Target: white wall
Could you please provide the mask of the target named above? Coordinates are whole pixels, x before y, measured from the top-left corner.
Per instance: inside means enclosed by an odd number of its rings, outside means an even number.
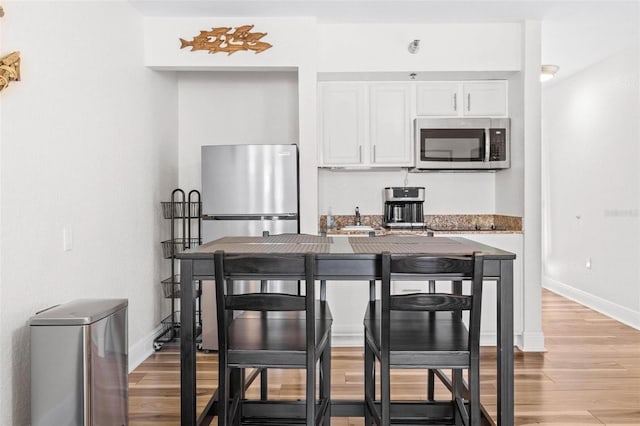
[[[495,182],[495,212],[499,214],[519,216],[523,216],[524,210],[524,205],[525,141],[525,126],[524,115],[525,103],[523,82],[525,73],[517,73],[509,78],[509,90],[508,94],[509,116],[511,121],[510,134],[511,163],[510,168],[496,173]]]
[[[320,214],[326,214],[330,206],[334,215],[353,215],[357,205],[361,213],[367,215],[383,215],[383,188],[391,186],[404,186],[406,181],[407,186],[422,186],[426,188],[425,214],[494,214],[494,183],[495,173],[409,173],[405,170],[385,170],[359,171],[319,169],[319,204]]]
[[[0,98],[0,233],[2,230],[3,217],[2,208],[1,209],[3,181],[4,182],[2,170],[3,154],[3,148],[4,144],[2,128],[3,104],[2,98]],[[4,306],[3,287],[3,262],[2,262],[4,251],[4,244],[0,234],[0,307]],[[10,414],[5,414],[11,406],[0,403],[0,420],[7,418]],[[0,324],[0,343],[5,343],[6,341],[5,336],[9,333]],[[9,392],[9,388],[2,388],[0,384],[0,400],[3,399],[4,392]],[[4,350],[0,346],[0,361],[2,361]],[[0,25],[0,42],[2,39],[2,25]],[[0,371],[0,377],[4,378],[4,373]]]
[[[159,282],[167,272],[159,242],[168,236],[167,223],[161,219],[160,200],[166,200],[177,181],[177,84],[173,73],[159,73],[144,67],[142,20],[127,2],[4,2],[5,16],[2,20],[4,48],[22,50],[22,79],[2,92],[0,190],[2,250],[0,258],[0,425],[27,425],[29,421],[29,332],[27,321],[37,310],[79,298],[127,298],[129,302],[129,332],[130,356],[146,356],[152,349],[149,341],[163,314]],[[74,249],[64,252],[62,239],[63,228],[72,229]],[[148,347],[141,348],[135,344],[147,341]]]
[[[541,90],[539,76],[541,65],[541,23],[537,21],[526,21],[523,25],[523,51],[522,96],[524,101],[523,112],[523,137],[522,156],[524,167],[522,171],[523,185],[523,229],[524,239],[523,244],[524,256],[523,263],[524,284],[523,291],[524,313],[523,317],[524,327],[522,349],[544,351],[544,339],[542,327],[541,275],[542,271],[541,252],[541,119]]]
[[[638,120],[640,116],[639,55],[637,45],[545,88],[543,92],[544,200],[544,224],[546,238],[544,244],[545,286],[640,329],[640,213],[640,134]],[[590,259],[591,268],[586,267]]]
[[[201,72],[182,72],[178,73],[179,83],[179,153],[180,185],[187,189],[201,189],[200,148],[203,145],[254,144],[290,144],[299,142],[298,123],[298,89],[297,72],[237,72],[203,71]]]
[[[327,24],[319,25],[318,72],[374,72],[469,71],[520,71],[521,45],[521,32],[519,23],[457,24],[453,23],[433,24]],[[415,39],[421,40],[419,53],[415,54],[408,53],[408,44]]]

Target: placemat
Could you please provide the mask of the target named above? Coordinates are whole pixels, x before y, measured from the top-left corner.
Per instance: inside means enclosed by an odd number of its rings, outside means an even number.
[[[242,244],[232,243],[222,244],[217,243],[207,246],[207,252],[214,252],[220,250],[222,250],[228,253],[253,253],[257,254],[268,253],[314,253],[316,254],[329,253],[330,249],[330,243],[323,243],[284,244],[282,243],[264,243],[254,244],[248,243]]]
[[[379,243],[369,243],[365,244],[351,243],[354,253],[363,254],[377,254],[387,251],[393,254],[423,254],[427,253],[434,256],[445,255],[469,255],[473,252],[472,248],[464,246],[463,244],[439,243],[435,242],[426,244],[414,243],[407,244],[405,243],[387,243],[381,242]]]
[[[442,243],[460,244],[458,242],[450,240],[449,238],[443,237],[435,237],[415,235],[382,235],[384,236],[368,237],[349,237],[349,242],[352,244],[375,244],[386,243],[393,244],[397,243],[408,244],[433,243],[439,242]]]
[[[328,244],[332,242],[332,237],[327,237],[303,234],[281,234],[279,235],[271,235],[266,237],[256,236],[230,236],[221,238],[215,241],[216,244],[258,243],[289,244],[312,244],[323,243]]]

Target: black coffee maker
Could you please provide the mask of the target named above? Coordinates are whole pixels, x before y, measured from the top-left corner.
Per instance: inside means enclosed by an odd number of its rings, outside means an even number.
[[[386,187],[384,190],[384,226],[388,228],[404,228],[409,229],[425,227],[424,219],[423,206],[425,198],[425,187]]]

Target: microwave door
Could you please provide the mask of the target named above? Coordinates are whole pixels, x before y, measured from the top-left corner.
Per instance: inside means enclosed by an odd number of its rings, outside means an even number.
[[[501,169],[510,167],[510,149],[509,144],[510,120],[505,118],[420,118],[415,120],[415,129],[416,145],[415,149],[416,169],[433,170],[447,170]]]
[[[433,162],[448,166],[446,163],[464,163],[475,162],[482,163],[486,161],[487,150],[486,147],[487,140],[486,135],[486,129],[423,129],[421,132],[421,141],[420,160],[423,162]]]

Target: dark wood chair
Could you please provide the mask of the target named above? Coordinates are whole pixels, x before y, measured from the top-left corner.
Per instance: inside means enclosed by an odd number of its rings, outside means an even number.
[[[451,424],[480,425],[479,359],[479,345],[482,289],[483,257],[481,253],[475,253],[471,256],[447,257],[429,257],[410,255],[392,255],[384,252],[381,258],[382,287],[381,299],[370,302],[364,319],[365,341],[365,425],[416,424]],[[392,368],[436,370],[445,383],[448,379],[439,369],[452,369],[452,378],[448,381],[452,392],[451,400],[434,402],[431,394],[426,400],[399,404],[391,404],[390,383],[390,372]],[[391,281],[401,279],[419,280],[427,283],[434,280],[447,280],[453,283],[451,293],[420,293],[391,295]],[[375,360],[380,361],[380,400],[375,399]],[[462,294],[462,280],[471,280],[471,293],[467,296]],[[462,379],[462,369],[468,369],[468,391]],[[470,311],[468,328],[463,321],[462,311]]]
[[[238,425],[244,422],[285,425],[291,424],[330,425],[330,369],[332,316],[326,301],[315,299],[314,292],[315,256],[311,254],[289,254],[285,255],[269,254],[229,254],[219,251],[214,254],[215,265],[219,351],[218,425]],[[243,396],[244,369],[259,369],[274,368],[294,368],[306,370],[305,402],[268,400],[250,401]],[[233,284],[234,280],[300,280],[304,282],[305,295],[260,292],[239,294],[233,294]],[[318,397],[316,397],[316,374],[319,370]]]

